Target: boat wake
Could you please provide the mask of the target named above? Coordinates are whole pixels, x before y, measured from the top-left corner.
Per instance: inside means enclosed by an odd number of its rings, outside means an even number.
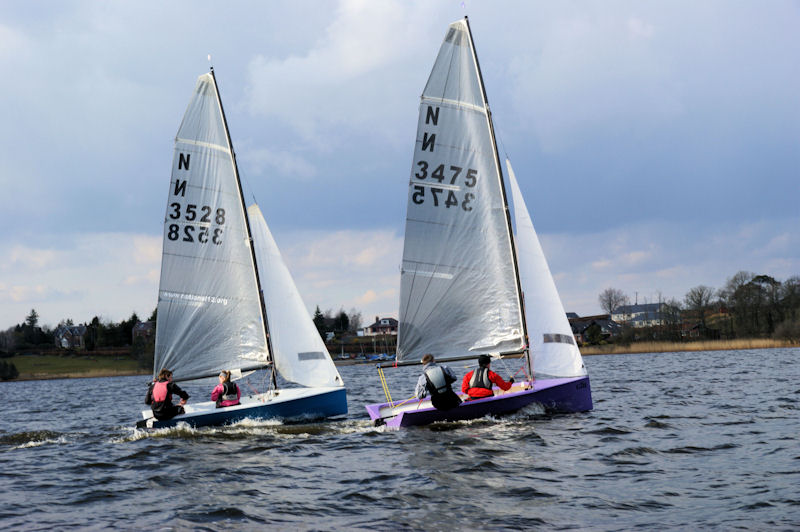
[[[359,433],[382,432],[382,428],[375,428],[369,420],[358,420],[302,421],[285,422],[275,419],[257,419],[247,418],[234,424],[218,426],[193,427],[185,423],[180,423],[174,427],[143,430],[129,427],[122,427],[128,432],[124,437],[114,440],[115,443],[127,443],[149,438],[182,439],[208,439],[221,438],[231,440],[246,439],[265,436],[284,437],[328,435],[338,435]]]
[[[9,445],[8,450],[22,449],[27,448],[37,447],[49,444],[63,444],[67,443],[66,435],[60,433],[44,430],[46,431],[33,431],[10,434],[0,436],[0,446]]]

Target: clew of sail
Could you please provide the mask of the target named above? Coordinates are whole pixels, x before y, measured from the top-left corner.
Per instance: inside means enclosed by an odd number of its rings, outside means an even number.
[[[173,369],[176,379],[185,380],[211,376],[223,369],[239,370],[261,367],[270,361],[253,258],[235,162],[213,75],[209,73],[199,77],[176,138],[173,164],[164,225],[162,263],[158,302],[154,373],[161,368]]]
[[[258,205],[248,206],[248,214],[255,246],[260,282],[263,291],[269,326],[272,351],[277,370],[286,380],[310,387],[343,386],[343,382],[305,306]]]
[[[515,241],[519,266],[519,274],[525,300],[525,312],[530,352],[533,359],[533,369],[538,377],[570,377],[586,375],[586,371],[545,257],[510,162],[507,158],[506,163],[512,196],[514,217],[516,226]]]
[[[416,144],[410,178],[401,277],[399,321],[398,360],[419,360],[424,353],[433,353],[439,360],[483,353],[520,351],[524,345],[522,315],[501,174],[487,106],[468,27],[464,20],[450,25],[421,98]]]

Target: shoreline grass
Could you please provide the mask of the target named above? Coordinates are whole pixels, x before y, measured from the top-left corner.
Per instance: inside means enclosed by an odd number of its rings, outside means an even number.
[[[72,355],[62,356],[46,354],[28,354],[9,357],[2,360],[15,365],[19,373],[17,381],[71,378],[85,378],[142,375],[149,375],[152,371],[140,368],[136,360],[128,357],[116,356]]]
[[[98,356],[82,354],[62,355],[38,354],[25,354],[2,359],[15,365],[19,373],[17,381],[75,378],[92,378],[126,376],[150,376],[151,370],[138,367],[137,361],[127,356]],[[610,354],[635,354],[679,352],[781,348],[800,347],[800,343],[783,340],[752,338],[754,339],[714,340],[683,342],[638,342],[627,345],[608,344],[597,346],[585,346],[581,348],[581,354],[586,356]],[[346,361],[340,365],[348,365],[356,362]]]
[[[585,346],[581,348],[582,355],[624,354],[636,354],[674,352],[684,352],[730,350],[758,349],[798,347],[799,343],[786,340],[752,338],[750,339],[715,340],[702,340],[686,342],[669,342],[663,341],[637,342],[626,345],[610,344],[594,346]]]

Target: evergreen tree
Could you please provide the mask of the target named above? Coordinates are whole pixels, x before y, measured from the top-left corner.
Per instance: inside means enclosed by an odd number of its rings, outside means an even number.
[[[35,309],[31,309],[31,311],[27,317],[26,316],[25,324],[32,329],[38,326],[38,322],[39,316]]]
[[[14,379],[18,377],[19,373],[17,369],[14,364],[4,361],[0,361],[0,379],[4,381]]]
[[[317,304],[315,311],[313,319],[314,324],[318,331],[321,337],[324,339],[326,330],[325,322],[325,318],[318,305]]]

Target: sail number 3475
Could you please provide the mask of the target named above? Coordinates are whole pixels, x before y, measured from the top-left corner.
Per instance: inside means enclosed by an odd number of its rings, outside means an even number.
[[[420,180],[435,180],[446,185],[456,185],[459,178],[463,176],[463,184],[472,189],[477,184],[477,169],[467,169],[453,165],[448,166],[450,175],[446,175],[445,164],[440,164],[429,173],[430,166],[427,161],[422,160],[416,163],[419,169],[413,176]],[[442,205],[447,208],[460,206],[463,210],[468,212],[472,210],[470,203],[475,197],[472,192],[465,192],[463,198],[459,198],[455,190],[418,185],[413,185],[412,202],[421,206],[426,200],[426,187],[430,194],[430,198],[435,207]]]

